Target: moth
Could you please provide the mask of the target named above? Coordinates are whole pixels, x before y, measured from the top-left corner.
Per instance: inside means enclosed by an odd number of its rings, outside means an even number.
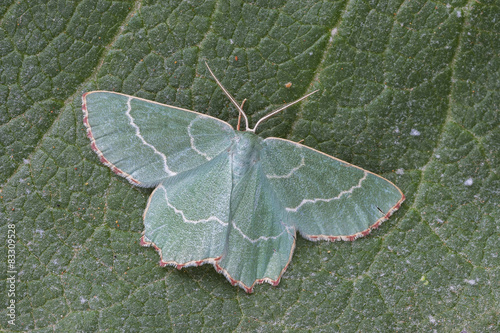
[[[276,287],[290,262],[295,247],[297,230],[305,239],[316,241],[353,240],[368,234],[399,209],[405,198],[401,190],[389,181],[371,172],[296,142],[272,137],[263,139],[255,134],[257,128],[264,120],[303,100],[315,91],[266,115],[250,128],[247,116],[241,106],[222,85],[207,65],[213,78],[244,119],[245,130],[235,129],[229,124],[216,118],[189,110],[114,92],[100,91],[87,92],[83,96],[83,119],[91,145],[102,163],[135,186],[155,188],[148,201],[143,217],[145,229],[141,239],[141,245],[154,247],[159,254],[161,266],[170,265],[179,268],[210,263],[233,284],[241,287],[248,293],[252,292],[255,285],[266,282]]]

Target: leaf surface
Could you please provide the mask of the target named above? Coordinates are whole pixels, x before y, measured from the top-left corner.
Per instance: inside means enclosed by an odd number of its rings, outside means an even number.
[[[16,225],[16,326],[7,323],[7,292],[1,293],[1,329],[17,331],[214,331],[371,331],[493,331],[499,326],[500,226],[500,127],[499,110],[500,90],[500,8],[497,2],[353,1],[281,1],[117,2],[88,0],[79,2],[7,2],[0,4],[0,130],[1,230],[3,244],[7,244],[8,225]],[[159,266],[157,252],[139,245],[143,225],[142,217],[151,189],[137,189],[102,165],[91,149],[82,120],[81,97],[84,92],[98,89],[115,91],[207,114],[236,125],[237,113],[203,67],[206,59],[227,89],[241,102],[245,98],[251,126],[266,113],[317,88],[320,92],[259,126],[260,135],[291,139],[378,174],[395,183],[408,197],[400,210],[369,236],[352,242],[310,242],[298,237],[293,259],[278,287],[259,285],[251,296],[228,283],[209,266],[181,269]],[[8,288],[7,245],[2,248],[1,284],[4,291]]]

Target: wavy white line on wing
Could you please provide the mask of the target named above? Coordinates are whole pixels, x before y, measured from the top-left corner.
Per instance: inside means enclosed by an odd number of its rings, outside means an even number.
[[[289,207],[286,208],[287,211],[292,212],[297,212],[303,205],[311,203],[322,202],[329,202],[331,201],[340,199],[343,195],[350,194],[357,188],[361,188],[362,184],[363,181],[367,178],[368,174],[365,170],[364,173],[363,177],[359,180],[357,185],[355,185],[348,190],[344,191],[341,191],[336,197],[328,198],[303,199],[299,205],[293,208]]]
[[[195,139],[192,135],[191,132],[191,128],[194,122],[200,117],[198,116],[191,121],[187,128],[187,131],[190,138],[190,143],[192,151],[193,150],[200,155],[204,157],[208,161],[210,161],[210,157],[205,153],[196,148],[195,143]]]
[[[287,228],[285,229],[279,234],[275,236],[261,236],[256,239],[253,239],[247,236],[241,229],[236,226],[234,222],[232,222],[232,226],[240,233],[242,237],[252,243],[255,243],[259,241],[272,239],[276,239],[278,238],[288,230]]]
[[[172,176],[177,174],[177,173],[169,169],[169,168],[167,164],[167,158],[165,154],[159,151],[151,144],[147,142],[141,134],[140,129],[135,123],[134,118],[130,115],[131,109],[131,104],[130,104],[133,98],[129,96],[127,103],[127,109],[126,114],[129,119],[129,121],[130,125],[134,127],[135,131],[135,135],[141,140],[143,144],[153,149],[154,153],[158,155],[162,158],[163,162],[163,168],[165,172],[168,176]]]
[[[162,190],[163,190],[164,194],[165,200],[168,206],[174,210],[175,214],[180,215],[184,222],[187,223],[193,224],[204,223],[215,221],[224,226],[225,226],[229,225],[215,216],[211,216],[205,219],[195,220],[190,220],[186,218],[184,213],[183,211],[178,209],[170,203],[167,196],[167,192],[164,186],[159,184],[158,188]]]
[[[290,172],[288,174],[282,175],[275,175],[277,174],[271,175],[267,175],[265,176],[269,179],[274,179],[289,178],[297,171],[304,166],[305,166],[305,160],[303,156],[300,163],[297,167],[292,168]]]

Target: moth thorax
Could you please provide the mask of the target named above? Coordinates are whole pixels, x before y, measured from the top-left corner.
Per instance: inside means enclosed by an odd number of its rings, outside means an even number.
[[[249,132],[236,132],[236,137],[231,150],[231,154],[233,173],[233,184],[237,183],[251,170],[254,165],[260,161],[260,152],[262,148],[261,143],[262,139],[253,133]]]

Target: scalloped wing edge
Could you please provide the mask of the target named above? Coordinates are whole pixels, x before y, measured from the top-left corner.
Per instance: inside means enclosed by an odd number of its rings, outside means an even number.
[[[214,258],[209,258],[181,263],[174,261],[164,261],[163,258],[161,249],[153,242],[147,241],[143,231],[143,234],[140,240],[140,245],[146,247],[153,247],[160,256],[160,260],[159,265],[162,267],[169,266],[173,266],[179,270],[186,267],[193,267],[200,266],[204,264],[212,264],[217,272],[221,274],[234,286],[238,286],[245,290],[246,293],[252,293],[256,284],[268,283],[275,287],[279,285],[281,278],[287,269],[291,261],[296,244],[295,236],[287,263],[280,273],[276,280],[266,277],[260,279],[256,279],[250,286],[245,285],[242,281],[233,278],[228,271],[223,268],[219,265],[219,261],[221,260],[222,256]]]
[[[268,283],[275,287],[278,286],[284,273],[287,269],[291,261],[296,245],[296,236],[295,236],[287,263],[280,273],[277,279],[274,280],[267,277],[261,279],[257,279],[249,286],[231,276],[228,271],[223,268],[218,264],[222,257],[209,258],[181,263],[174,261],[164,261],[161,249],[153,242],[147,241],[143,230],[140,240],[140,245],[144,247],[153,247],[160,256],[160,260],[159,265],[162,267],[169,266],[173,266],[179,270],[186,267],[196,267],[205,264],[212,264],[217,272],[223,275],[234,286],[238,286],[245,290],[246,293],[252,293],[255,286],[259,284]],[[377,229],[383,222],[387,220],[399,209],[406,198],[402,192],[396,186],[400,192],[402,197],[386,214],[366,229],[360,232],[350,235],[335,236],[321,235],[307,235],[299,232],[302,237],[311,241],[318,241],[322,240],[331,242],[340,240],[347,241],[353,241],[358,238],[367,236],[373,230]],[[149,197],[147,206],[143,215],[143,219],[150,203],[151,197]],[[384,178],[378,175],[376,176]],[[387,180],[388,182],[393,183]]]
[[[255,280],[249,287],[239,280],[235,279],[223,268],[218,263],[222,257],[209,258],[181,263],[174,261],[164,261],[161,249],[157,245],[152,242],[146,241],[144,233],[140,240],[140,245],[144,247],[153,247],[158,253],[160,257],[159,265],[162,267],[169,266],[173,266],[179,270],[186,267],[193,267],[200,266],[204,264],[212,264],[217,272],[223,275],[234,286],[238,285],[248,293],[252,293],[255,286],[259,284],[268,283],[275,287],[279,285],[281,278],[287,269],[291,261],[296,245],[296,239],[294,236],[294,240],[287,263],[280,273],[276,280],[267,277]],[[311,235],[301,234],[301,236],[310,241],[318,241],[322,240],[331,242],[340,240],[347,241],[353,241],[358,238],[367,236],[373,230],[377,229],[383,222],[387,220],[399,209],[406,198],[403,194],[402,197],[386,214],[386,215],[378,220],[368,228],[360,232],[350,235],[337,236],[319,235]]]

